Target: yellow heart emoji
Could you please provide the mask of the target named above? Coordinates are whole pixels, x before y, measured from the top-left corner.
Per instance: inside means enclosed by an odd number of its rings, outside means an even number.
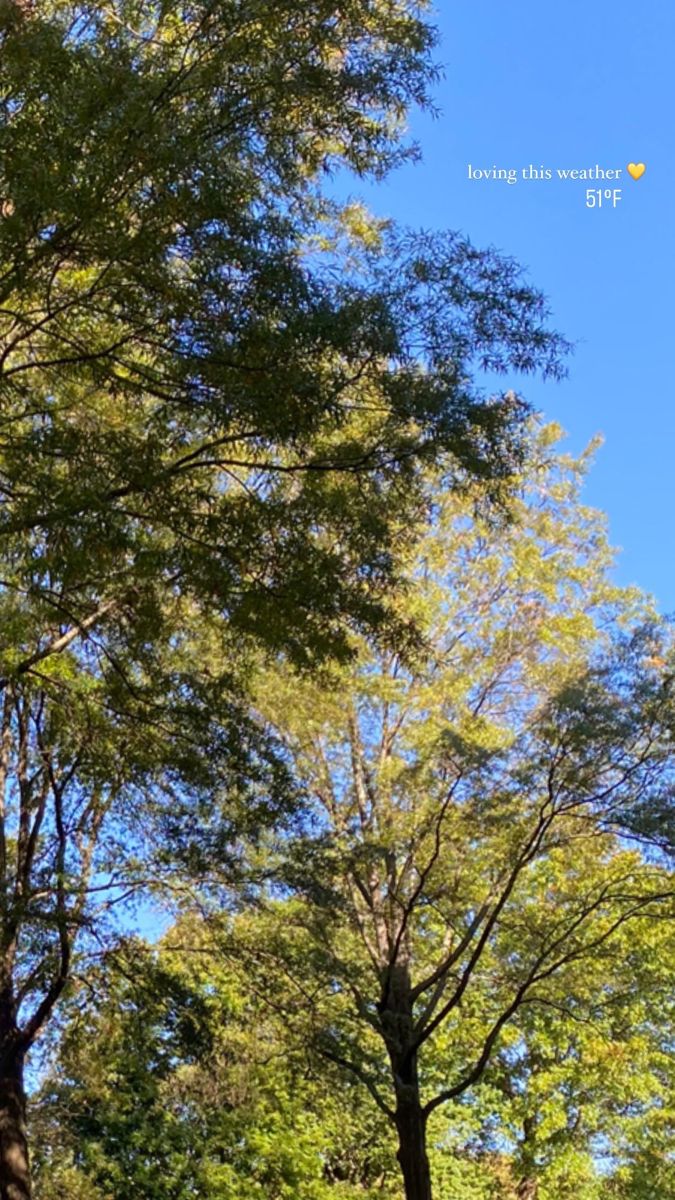
[[[645,173],[646,167],[644,163],[634,163],[630,162],[627,167],[627,170],[634,180],[637,180]]]

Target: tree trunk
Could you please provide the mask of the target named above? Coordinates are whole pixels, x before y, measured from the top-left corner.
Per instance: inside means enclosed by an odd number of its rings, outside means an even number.
[[[537,1200],[539,1190],[536,1169],[537,1128],[538,1122],[534,1113],[524,1116],[523,1123],[523,1138],[520,1155],[520,1171],[521,1175],[517,1189],[517,1200]],[[532,1062],[536,1071],[538,1065],[533,1057]]]
[[[396,1117],[399,1145],[397,1156],[403,1176],[406,1200],[432,1200],[430,1169],[426,1146],[426,1121],[418,1100],[410,1102],[399,1101]]]
[[[0,1200],[31,1200],[32,1193],[26,1125],[26,1100],[23,1083],[23,1055],[14,1053],[0,1060]]]
[[[403,960],[386,969],[383,981],[383,993],[379,1008],[385,1040],[392,1070],[396,1102],[395,1120],[399,1146],[397,1156],[404,1182],[405,1200],[432,1200],[430,1169],[426,1146],[426,1118],[421,1104],[417,1054],[415,1043],[411,980],[407,956],[402,955]]]

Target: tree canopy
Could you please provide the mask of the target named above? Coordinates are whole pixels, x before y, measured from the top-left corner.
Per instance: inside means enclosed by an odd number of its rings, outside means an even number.
[[[130,941],[121,946],[70,1004],[56,1068],[45,1079],[33,1112],[36,1153],[36,1194],[39,1200],[56,1200],[66,1191],[78,1200],[144,1195],[153,1200],[185,1200],[197,1192],[214,1200],[241,1200],[257,1196],[281,1200],[399,1200],[398,1169],[386,1119],[352,1074],[324,1061],[312,1061],[294,1037],[282,1011],[269,1002],[284,985],[270,954],[266,960],[268,996],[259,996],[241,963],[223,961],[208,925],[193,917],[180,920],[155,947]],[[451,1109],[438,1110],[430,1122],[429,1154],[434,1182],[440,1195],[475,1200],[513,1200],[534,1194],[541,1200],[647,1200],[657,1179],[661,1195],[669,1198],[668,1159],[672,1061],[663,1042],[663,1005],[668,992],[669,956],[664,927],[640,925],[623,940],[613,980],[608,980],[607,961],[585,964],[586,997],[606,989],[605,1006],[595,1006],[589,1020],[553,1004],[521,1012],[479,1089]],[[454,1049],[447,1044],[429,1048],[430,1068],[440,1079]]]
[[[415,506],[415,463],[448,448],[477,473],[503,479],[517,457],[520,405],[507,399],[484,400],[471,383],[472,362],[498,369],[558,371],[564,342],[546,328],[544,301],[509,261],[457,238],[416,239],[382,231],[324,198],[320,178],[333,164],[371,173],[386,170],[401,152],[400,125],[408,103],[426,100],[433,35],[415,4],[323,5],[177,3],[37,5],[19,19],[16,5],[5,6],[1,62],[0,277],[2,444],[0,534],[4,548],[4,589],[39,601],[38,618],[102,625],[112,606],[150,604],[176,588],[224,614],[239,630],[304,657],[339,642],[342,615],[367,623],[379,612],[377,583],[388,576],[391,541]]]
[[[672,640],[641,596],[611,584],[611,557],[600,518],[578,500],[583,465],[554,455],[546,430],[538,440],[509,523],[497,530],[475,513],[475,496],[439,495],[430,532],[409,563],[409,587],[399,601],[425,632],[425,650],[416,664],[406,664],[396,653],[363,645],[359,663],[326,680],[263,674],[258,702],[284,743],[309,805],[296,830],[262,855],[258,910],[224,928],[224,946],[242,956],[261,996],[269,990],[269,969],[281,972],[269,1004],[283,1007],[301,1042],[359,1079],[396,1128],[407,1200],[431,1197],[430,1171],[424,1144],[428,1120],[440,1105],[460,1099],[477,1087],[521,1014],[550,1009],[591,1024],[616,1003],[611,978],[625,960],[627,930],[658,925],[672,910],[673,890],[666,864],[628,841],[621,815],[628,808],[663,804],[673,787]],[[588,987],[589,964],[603,963],[605,1000]]]
[[[32,1200],[24,1072],[29,1054],[39,1197],[87,1200],[255,1200],[399,1200],[460,1193],[471,1200],[643,1200],[655,1182],[666,1197],[673,1152],[668,971],[672,964],[673,641],[670,627],[637,590],[616,588],[603,522],[579,497],[585,463],[559,454],[556,429],[535,427],[519,379],[561,377],[569,344],[551,328],[545,299],[513,260],[458,233],[411,233],[336,197],[335,172],[377,179],[416,152],[404,129],[410,106],[431,106],[436,36],[425,4],[410,0],[307,0],[0,0],[0,1200]],[[165,927],[157,945],[139,936],[134,904]],[[38,1041],[48,1066],[37,1081]]]
[[[405,235],[327,197],[323,179],[338,166],[377,177],[406,155],[403,121],[411,103],[427,104],[435,34],[414,2],[298,6],[263,3],[7,3],[0,11],[0,683],[2,689],[4,902],[0,926],[0,1077],[7,1083],[7,1136],[0,1136],[0,1187],[30,1195],[23,1113],[23,1061],[66,988],[76,943],[92,952],[114,900],[150,881],[162,854],[146,863],[149,830],[161,830],[166,845],[182,838],[188,864],[246,831],[250,836],[290,805],[287,774],[246,700],[251,659],[263,649],[304,667],[348,652],[350,625],[401,645],[413,632],[397,623],[390,598],[396,554],[423,511],[423,470],[442,453],[448,455],[448,483],[466,471],[500,493],[521,455],[523,404],[513,393],[483,393],[479,371],[560,373],[565,342],[548,328],[544,300],[511,261],[459,236]],[[211,807],[220,828],[205,848],[189,832]]]

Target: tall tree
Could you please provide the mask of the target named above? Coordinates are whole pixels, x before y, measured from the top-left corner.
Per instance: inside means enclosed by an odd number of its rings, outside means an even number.
[[[211,805],[225,791],[230,824],[253,830],[285,803],[284,775],[263,735],[247,721],[234,692],[235,685],[211,654],[207,670],[196,670],[193,662],[209,655],[209,638],[202,626],[187,640],[178,626],[164,622],[164,641],[145,651],[143,668],[131,658],[124,629],[115,654],[109,637],[105,655],[93,644],[85,667],[79,647],[73,645],[32,672],[6,682],[0,714],[0,1195],[16,1198],[30,1195],[24,1080],[25,1058],[50,1021],[68,983],[75,953],[97,957],[105,949],[117,906],[152,886],[152,867],[145,854],[147,832],[155,819],[181,824],[174,796],[183,791],[191,793],[192,811]]]
[[[579,502],[578,489],[583,466],[553,456],[544,433],[509,525],[498,532],[472,511],[476,496],[437,495],[434,531],[409,565],[410,591],[400,604],[426,630],[427,650],[415,669],[387,650],[363,646],[360,666],[323,684],[265,675],[258,702],[280,735],[308,798],[309,814],[294,836],[280,841],[277,883],[259,891],[267,915],[252,914],[223,938],[244,955],[263,995],[268,962],[282,966],[286,981],[271,1001],[287,1007],[288,1019],[315,1050],[358,1076],[396,1127],[406,1200],[431,1200],[431,1180],[425,1133],[432,1113],[478,1086],[510,1024],[521,1010],[551,1004],[566,986],[579,1013],[589,1015],[593,1000],[582,987],[584,963],[606,962],[611,973],[620,972],[621,931],[627,924],[657,921],[672,909],[673,887],[664,865],[628,847],[611,830],[620,812],[647,800],[662,801],[673,788],[673,711],[669,638],[637,594],[618,590],[607,575],[611,560],[601,520]],[[455,1049],[440,1079],[426,1061],[440,1043]]]
[[[100,969],[73,991],[53,1061],[32,1106],[38,1200],[58,1200],[64,1193],[88,1200],[125,1200],[140,1193],[148,1200],[186,1200],[195,1194],[217,1200],[399,1200],[400,1184],[388,1121],[352,1074],[319,1057],[310,1058],[294,1036],[279,1000],[284,990],[283,966],[265,954],[265,996],[250,986],[245,962],[223,961],[209,921],[196,914],[184,917],[153,946],[129,939],[109,950]],[[516,1014],[478,1090],[464,1095],[452,1109],[438,1109],[429,1122],[429,1154],[434,1185],[447,1200],[604,1200],[627,1196],[670,1195],[667,1175],[674,1134],[669,1129],[673,1063],[667,1049],[673,1022],[667,1018],[673,957],[673,930],[661,921],[624,925],[614,959],[585,960],[560,974],[544,1005],[525,1006]],[[461,1038],[449,1037],[426,1049],[426,1080],[442,1081],[461,1060]],[[506,961],[519,937],[516,928],[504,948]],[[638,1181],[653,1172],[646,1191]],[[471,1014],[479,1020],[484,997]]]
[[[326,4],[196,2],[80,4],[49,0],[22,13],[10,2],[1,10],[0,221],[0,535],[5,589],[44,602],[71,632],[105,627],[111,607],[178,588],[225,615],[229,622],[301,657],[321,654],[340,640],[341,615],[372,623],[390,565],[390,540],[400,534],[415,504],[414,465],[445,447],[478,473],[503,477],[517,458],[520,406],[506,399],[487,402],[469,384],[472,362],[500,369],[558,371],[562,342],[546,329],[543,302],[509,262],[452,237],[433,242],[382,237],[347,212],[344,221],[320,195],[320,173],[336,164],[377,175],[403,154],[399,128],[407,106],[427,96],[433,34],[415,4],[348,2],[337,14]],[[47,634],[43,606],[36,617],[42,654],[61,643]],[[27,635],[14,666],[23,670],[36,649]],[[347,223],[354,251],[346,254],[341,232]]]
[[[548,330],[544,303],[511,262],[456,237],[408,239],[328,203],[321,191],[321,174],[337,165],[377,176],[404,154],[400,129],[408,104],[427,101],[433,33],[415,3],[350,1],[342,6],[197,1],[20,4],[0,4],[0,674],[8,758],[5,876],[6,905],[0,937],[6,951],[3,1045],[16,1066],[52,1010],[64,985],[90,872],[79,843],[123,828],[131,780],[165,829],[183,804],[207,808],[213,795],[211,766],[241,780],[243,763],[265,791],[268,755],[239,705],[250,643],[262,644],[304,665],[349,650],[344,623],[393,632],[396,614],[388,599],[395,552],[424,503],[421,472],[442,450],[452,454],[454,467],[502,484],[519,460],[523,405],[511,394],[489,398],[472,382],[477,370],[558,372],[563,342]],[[1,1084],[0,1198],[29,1196],[21,1090],[14,1065]],[[249,829],[264,814],[263,800],[248,813]]]

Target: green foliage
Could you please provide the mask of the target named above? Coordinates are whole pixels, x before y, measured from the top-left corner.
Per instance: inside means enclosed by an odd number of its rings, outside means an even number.
[[[126,610],[138,641],[153,639],[166,597],[178,592],[225,619],[227,627],[307,662],[344,647],[343,617],[370,626],[384,619],[393,548],[420,505],[415,466],[444,450],[498,486],[517,462],[522,405],[504,398],[486,402],[469,382],[477,363],[503,370],[558,372],[562,341],[546,329],[543,301],[508,260],[475,250],[460,237],[407,239],[335,209],[320,194],[321,173],[339,165],[377,175],[401,156],[401,121],[410,102],[425,102],[434,35],[416,3],[346,3],[337,14],[324,4],[252,3],[72,4],[49,0],[20,18],[9,3],[1,26],[0,221],[0,528],[8,671],[22,670],[50,624],[91,620],[104,635],[110,598]],[[32,614],[22,623],[12,607],[14,596]]]
[[[661,804],[671,785],[673,717],[667,628],[660,625],[644,596],[615,587],[602,520],[578,500],[585,465],[555,454],[555,428],[533,438],[531,463],[508,520],[497,524],[476,507],[477,494],[435,494],[435,522],[422,546],[405,564],[412,585],[397,596],[401,618],[414,620],[425,636],[415,659],[404,662],[391,650],[360,644],[358,664],[317,680],[263,667],[256,698],[306,804],[291,828],[249,843],[239,910],[169,935],[157,963],[111,994],[95,1018],[85,1014],[69,1028],[63,1052],[67,1075],[44,1108],[73,1139],[73,1160],[41,1167],[43,1190],[55,1171],[76,1169],[115,1200],[136,1189],[210,1196],[359,1196],[397,1187],[386,1123],[399,1099],[389,1062],[400,1038],[416,1036],[422,1104],[427,1107],[430,1166],[437,1193],[500,1200],[531,1194],[541,1200],[602,1200],[649,1195],[647,1179],[668,1181],[672,1152],[672,925],[665,921],[673,887],[662,861],[650,860],[615,834],[632,802]],[[203,854],[214,875],[220,848],[211,844]],[[411,1008],[391,1010],[393,989]]]
[[[185,922],[166,936],[158,954],[133,943],[113,961],[111,975],[98,981],[98,1011],[74,1012],[61,1045],[59,1071],[45,1085],[35,1104],[36,1187],[39,1200],[55,1200],[64,1178],[75,1180],[82,1196],[124,1199],[141,1194],[149,1200],[182,1200],[197,1194],[211,1200],[327,1200],[372,1200],[395,1195],[386,1182],[393,1174],[381,1120],[368,1109],[362,1111],[349,1080],[316,1076],[283,1038],[283,1029],[256,1000],[240,971],[215,967],[206,932]]]
[[[461,1114],[436,1112],[430,1131],[431,1140],[445,1138],[462,1160],[484,1165],[500,1150],[508,1163],[514,1189],[519,1178],[537,1180],[539,1200],[593,1200],[614,1195],[621,1181],[633,1176],[632,1161],[642,1159],[645,1135],[650,1142],[655,1179],[666,1174],[674,1143],[668,1115],[672,1090],[672,1059],[668,1043],[672,1028],[672,932],[660,922],[633,923],[619,933],[615,955],[583,963],[583,970],[562,974],[547,1003],[524,1007],[515,1017],[512,1030],[485,1071],[480,1091],[462,1103]]]
[[[427,539],[408,563],[409,589],[399,594],[400,613],[424,630],[424,647],[415,663],[365,644],[358,664],[322,681],[267,671],[261,679],[257,704],[281,738],[306,797],[306,816],[294,836],[278,839],[262,857],[257,909],[223,925],[223,954],[243,955],[258,988],[269,957],[284,967],[271,1001],[285,1012],[290,1032],[316,1056],[351,1070],[394,1122],[411,1095],[430,1120],[444,1102],[477,1113],[499,1063],[511,1107],[500,1097],[489,1115],[512,1146],[512,1169],[535,1181],[543,1197],[598,1192],[593,1158],[605,1138],[636,1140],[630,1124],[649,1121],[664,1101],[663,1057],[670,1032],[663,1001],[672,953],[672,881],[663,863],[616,835],[633,804],[664,804],[673,787],[672,641],[643,596],[614,587],[602,520],[578,500],[584,465],[554,455],[555,429],[540,435],[509,522],[497,527],[475,510],[475,495],[435,495],[435,520]],[[488,1153],[500,1152],[487,1124],[473,1131]],[[565,1063],[555,1061],[560,1039],[570,1047]],[[409,1062],[416,1062],[416,1076],[400,1082]],[[654,1006],[636,999],[638,989],[654,996]]]
[[[91,1200],[376,1200],[399,1194],[387,1123],[415,1105],[427,1120],[435,1188],[475,1200],[634,1200],[671,1194],[673,1140],[669,928],[662,919],[673,891],[664,860],[673,782],[673,637],[641,595],[614,587],[603,522],[578,497],[585,464],[555,455],[556,430],[525,435],[526,404],[512,392],[486,397],[479,373],[560,375],[565,343],[549,330],[544,302],[511,261],[453,234],[411,236],[324,196],[322,177],[337,167],[378,177],[412,151],[401,140],[408,106],[428,102],[434,34],[415,0],[275,2],[1,2],[0,10],[0,645],[2,816],[0,824],[0,1038],[22,1061],[78,969],[56,1073],[46,1081],[35,1118],[39,1197]],[[158,882],[208,905],[235,900],[203,924],[183,919],[156,952],[133,941],[112,953],[109,917],[116,895],[139,893]],[[92,953],[119,971],[91,972]]]
[[[120,905],[128,922],[137,898],[155,893],[168,882],[161,855],[170,838],[173,866],[181,856],[195,876],[205,856],[223,861],[229,847],[235,873],[234,837],[278,820],[293,807],[295,791],[271,738],[247,714],[240,685],[216,655],[212,629],[204,621],[187,632],[167,604],[162,630],[152,646],[133,652],[123,632],[116,646],[117,621],[124,624],[123,612],[111,624],[106,648],[94,637],[84,649],[73,643],[22,676],[6,680],[0,714],[0,984],[5,1006],[0,1014],[0,1037],[24,1058],[46,1026],[67,986],[75,954],[81,971],[111,935]]]
[[[209,923],[185,918],[154,948],[130,941],[108,956],[106,968],[71,1000],[55,1066],[32,1103],[37,1200],[57,1200],[67,1185],[78,1200],[126,1200],[140,1193],[149,1200],[181,1200],[197,1193],[206,1200],[234,1200],[268,1195],[277,1200],[399,1200],[396,1165],[386,1120],[356,1080],[325,1062],[311,1066],[276,1004],[284,988],[283,965],[263,946],[267,994],[259,994],[243,963],[223,961]],[[472,1200],[518,1200],[523,1179],[535,1181],[537,1200],[634,1200],[670,1194],[672,1062],[664,1042],[663,1006],[669,993],[672,953],[663,929],[633,926],[621,949],[631,962],[626,967],[618,956],[613,979],[603,962],[585,965],[589,993],[605,994],[586,1021],[562,1002],[523,1010],[476,1093],[432,1115],[428,1140],[437,1195]],[[447,1071],[449,1047],[440,1043],[429,1049],[428,1075]]]
[[[3,1],[0,13],[0,690],[3,694],[0,799],[0,1034],[18,1081],[25,1057],[67,987],[74,957],[107,940],[114,903],[166,878],[166,845],[177,864],[199,876],[215,857],[237,874],[240,834],[251,838],[294,805],[289,773],[247,701],[251,660],[262,649],[307,668],[329,656],[349,657],[349,626],[413,643],[389,602],[396,550],[423,513],[423,471],[442,453],[451,453],[454,472],[484,477],[498,495],[519,459],[523,404],[512,396],[486,398],[472,382],[478,368],[557,375],[565,343],[548,329],[544,302],[510,261],[455,236],[411,239],[323,196],[322,176],[337,167],[378,176],[406,155],[402,126],[409,104],[427,102],[434,34],[415,0],[307,4],[107,0],[104,4]]]

